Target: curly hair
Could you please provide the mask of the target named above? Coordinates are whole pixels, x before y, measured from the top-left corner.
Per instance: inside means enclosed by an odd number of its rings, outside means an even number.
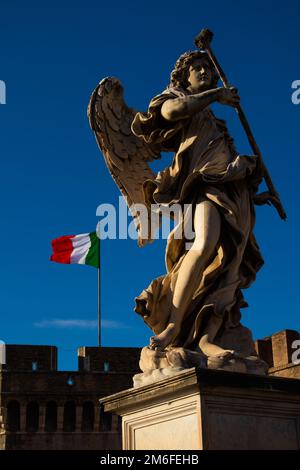
[[[211,67],[213,73],[212,86],[215,87],[219,79],[217,72],[208,55],[205,51],[195,50],[197,51],[190,51],[186,52],[180,56],[176,62],[173,70],[171,73],[170,80],[171,78],[170,85],[172,87],[179,87],[185,89],[189,86],[188,78],[189,74],[189,68],[192,63],[197,59],[202,58],[206,58]]]

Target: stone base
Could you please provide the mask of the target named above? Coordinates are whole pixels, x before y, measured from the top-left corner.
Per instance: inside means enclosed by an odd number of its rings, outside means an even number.
[[[267,363],[258,357],[253,340],[251,331],[241,324],[234,327],[228,327],[219,332],[214,341],[216,347],[215,355],[211,356],[206,355],[198,348],[194,350],[190,350],[182,347],[169,346],[165,349],[158,348],[153,348],[149,346],[142,348],[139,364],[142,373],[136,374],[133,378],[134,387],[144,386],[154,382],[162,380],[175,374],[179,371],[192,368],[204,368],[237,372],[259,375],[265,375],[269,367]]]
[[[126,390],[100,400],[105,410],[122,416],[122,430],[123,450],[184,450],[219,449],[249,450],[264,449],[272,450],[281,449],[300,449],[300,380],[260,376],[216,370],[191,368],[177,373],[170,377],[143,387]]]
[[[138,362],[143,373],[135,374],[133,378],[133,383],[134,387],[141,387],[159,381],[177,374],[180,371],[192,368],[204,368],[260,375],[265,375],[268,369],[268,365],[256,355],[252,355],[244,357],[238,353],[233,351],[223,356],[211,357],[204,356],[201,352],[192,351],[179,347],[174,347],[169,350],[150,349],[149,347],[144,347],[141,352],[140,362]]]

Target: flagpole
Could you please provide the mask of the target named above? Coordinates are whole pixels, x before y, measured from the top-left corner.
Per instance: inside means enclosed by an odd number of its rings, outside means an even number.
[[[100,269],[101,265],[100,261],[101,259],[100,246],[100,238],[98,238],[99,248],[99,254],[98,277],[98,347],[101,347],[101,280]]]

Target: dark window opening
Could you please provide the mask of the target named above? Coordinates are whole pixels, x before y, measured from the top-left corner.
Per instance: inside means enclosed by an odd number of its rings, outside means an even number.
[[[53,402],[48,402],[46,406],[45,425],[45,431],[48,432],[53,432],[57,431],[57,406],[56,402],[51,401]]]
[[[104,412],[104,410],[102,406],[101,405],[100,414],[100,431],[105,432],[111,431],[112,425],[112,413],[106,412]]]
[[[120,432],[122,432],[122,417],[120,416],[118,416],[117,428],[118,432],[122,433]]]
[[[10,401],[7,406],[7,429],[11,432],[16,432],[20,431],[20,405],[18,401]]]
[[[75,402],[70,401],[65,403],[64,410],[63,427],[63,431],[66,432],[74,432],[76,428],[76,407]]]
[[[27,404],[26,413],[26,431],[31,432],[37,432],[39,428],[39,406],[37,402],[31,402]]]
[[[85,432],[92,432],[94,428],[94,406],[93,402],[88,401],[90,402],[87,402],[83,403],[82,414],[82,431]]]

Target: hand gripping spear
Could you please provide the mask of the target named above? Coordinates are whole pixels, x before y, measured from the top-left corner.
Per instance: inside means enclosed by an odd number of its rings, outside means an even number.
[[[270,194],[271,198],[270,197],[271,202],[277,210],[280,217],[284,220],[286,220],[287,216],[274,185],[267,169],[263,161],[261,153],[250,128],[248,121],[240,104],[238,104],[235,108],[248,138],[249,143],[254,153],[258,157],[264,178]],[[214,34],[209,29],[203,29],[194,40],[196,47],[202,50],[205,50],[218,73],[225,88],[229,88],[230,86],[226,76],[210,46]]]

